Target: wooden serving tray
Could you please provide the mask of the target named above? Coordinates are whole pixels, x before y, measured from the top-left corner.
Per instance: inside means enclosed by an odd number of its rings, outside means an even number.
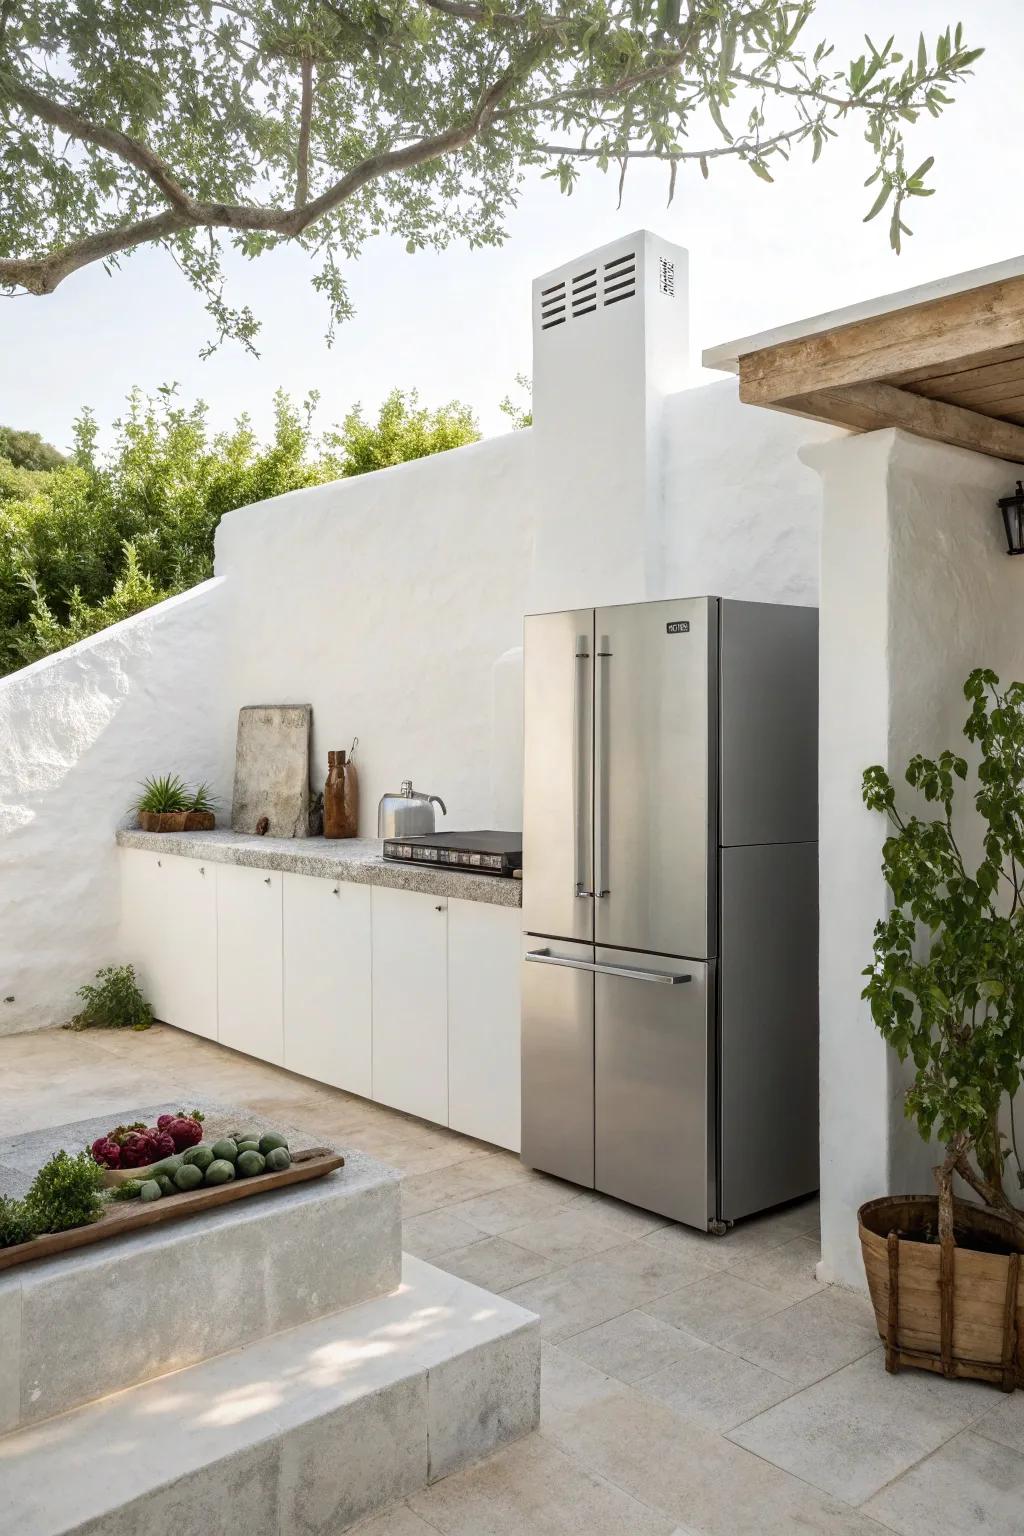
[[[132,1232],[158,1223],[190,1217],[247,1197],[318,1178],[344,1166],[345,1157],[328,1148],[311,1148],[293,1152],[291,1166],[283,1171],[260,1174],[169,1196],[149,1202],[133,1201],[107,1203],[101,1216],[91,1224],[61,1232],[41,1235],[25,1243],[0,1249],[0,1271],[31,1260],[47,1257]]]

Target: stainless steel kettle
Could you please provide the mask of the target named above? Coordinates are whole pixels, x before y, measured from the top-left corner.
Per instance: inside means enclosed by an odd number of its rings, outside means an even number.
[[[443,815],[447,814],[445,803],[437,795],[424,795],[414,790],[411,780],[402,782],[399,794],[386,793],[380,800],[378,810],[378,838],[388,838],[432,834],[435,830],[435,805],[439,806]]]

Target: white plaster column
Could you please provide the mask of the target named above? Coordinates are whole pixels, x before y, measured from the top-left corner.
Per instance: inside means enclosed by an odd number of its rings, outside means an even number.
[[[961,685],[973,666],[989,665],[1004,678],[1024,678],[1024,562],[1006,557],[995,500],[1011,489],[1017,470],[1012,465],[891,430],[849,437],[804,450],[801,456],[823,480],[821,575],[820,897],[822,1278],[864,1288],[855,1217],[859,1203],[880,1194],[931,1190],[932,1153],[903,1115],[904,1071],[883,1044],[860,997],[875,922],[886,910],[887,894],[880,868],[884,822],[861,805],[860,785],[863,768],[880,762],[900,785],[912,754],[962,746],[961,728],[967,712]]]

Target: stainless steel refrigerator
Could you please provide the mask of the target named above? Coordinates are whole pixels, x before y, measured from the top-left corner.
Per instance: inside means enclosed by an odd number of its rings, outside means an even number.
[[[809,1192],[818,1185],[817,840],[817,611],[801,607],[696,598],[530,616],[525,623],[523,1078],[522,1158],[529,1165],[702,1229],[722,1230],[725,1223]]]

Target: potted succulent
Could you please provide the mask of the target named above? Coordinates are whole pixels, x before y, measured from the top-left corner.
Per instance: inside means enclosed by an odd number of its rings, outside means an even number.
[[[142,786],[142,793],[132,807],[137,814],[140,828],[148,832],[178,832],[188,830],[211,830],[215,827],[214,801],[211,795],[209,785],[203,782],[191,790],[177,774],[146,778]]]
[[[132,808],[137,812],[140,829],[149,832],[175,832],[184,830],[189,807],[187,789],[183,780],[176,775],[165,775],[157,777],[149,777],[143,782],[142,792]]]
[[[1024,1306],[1024,1215],[1004,1192],[1009,1163],[1016,1162],[1017,1184],[1024,1186],[1011,1118],[1010,1143],[1000,1131],[1000,1110],[1020,1089],[1024,1059],[1024,683],[1002,687],[993,671],[975,670],[963,688],[971,710],[963,731],[977,754],[974,824],[953,815],[957,784],[968,779],[968,762],[947,749],[935,760],[914,756],[905,774],[908,783],[936,813],[930,816],[902,815],[888,773],[874,766],[863,775],[865,805],[888,816],[892,829],[884,844],[883,871],[892,896],[891,910],[875,926],[873,964],[864,972],[873,1021],[900,1059],[914,1064],[904,1108],[924,1139],[942,1144],[934,1195],[892,1196],[870,1201],[859,1212],[862,1252],[889,1371],[907,1363],[945,1374],[992,1381],[1009,1391],[1024,1383],[1024,1339],[1018,1339],[1018,1319]],[[954,1198],[954,1176],[959,1176],[981,1203]],[[980,848],[980,861],[968,861],[971,845]]]
[[[209,784],[202,782],[190,792],[185,824],[185,831],[209,831],[215,828],[215,812],[216,802],[211,794]]]

